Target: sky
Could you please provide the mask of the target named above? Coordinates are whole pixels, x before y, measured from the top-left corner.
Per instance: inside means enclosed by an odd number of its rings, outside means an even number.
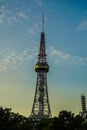
[[[81,99],[82,92],[87,98],[87,0],[0,0],[0,106],[12,108],[12,111],[23,115],[27,117],[30,115],[33,103],[35,91],[37,75],[35,71],[34,67],[37,61],[37,57],[40,43],[40,36],[42,29],[42,15],[44,12],[45,19],[45,23],[44,27],[45,33],[46,43],[47,61],[50,67],[50,71],[47,75],[48,85],[48,91],[52,116],[57,116],[61,110],[66,110],[71,111],[77,114],[81,111]]]

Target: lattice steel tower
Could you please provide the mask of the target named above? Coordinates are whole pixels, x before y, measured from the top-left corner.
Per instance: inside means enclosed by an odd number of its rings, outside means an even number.
[[[34,100],[32,110],[30,117],[31,118],[35,119],[39,119],[50,118],[51,116],[51,112],[50,107],[48,94],[47,81],[47,74],[49,71],[49,66],[46,60],[46,55],[47,57],[46,53],[45,44],[45,40],[44,25],[44,15],[42,18],[42,29],[40,43],[40,47],[38,57],[38,61],[35,66],[35,70],[37,73],[37,77],[36,88]]]

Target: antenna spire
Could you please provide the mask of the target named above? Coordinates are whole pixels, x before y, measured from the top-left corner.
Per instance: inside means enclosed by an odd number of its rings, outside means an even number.
[[[44,32],[44,14],[43,12],[42,19],[42,32]]]

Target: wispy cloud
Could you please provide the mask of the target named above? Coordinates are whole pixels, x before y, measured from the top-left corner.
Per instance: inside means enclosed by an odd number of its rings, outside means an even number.
[[[43,4],[43,1],[41,0],[33,0],[40,6],[44,5]]]
[[[26,49],[21,52],[17,52],[14,50],[10,49],[6,49],[5,52],[0,53],[0,71],[4,71],[10,69],[17,69],[15,68],[19,65],[28,64],[30,61],[31,63],[31,61],[35,56],[36,58],[36,48],[31,48],[33,49]]]
[[[39,31],[40,33],[40,26],[39,28],[38,24],[34,23],[36,24],[32,24],[32,25],[28,30],[29,34],[34,35],[38,34]]]
[[[59,50],[54,49],[56,48],[50,47],[48,51],[49,57],[50,60],[54,63],[58,65],[62,65],[60,64],[64,65],[62,64],[68,64],[81,65],[87,65],[87,57],[83,58],[84,57],[80,57],[73,55],[71,55]]]
[[[25,65],[30,63],[37,58],[38,52],[38,50],[35,46],[34,48],[28,49],[24,49],[23,51],[19,52],[16,51],[12,49],[7,49],[4,51],[0,53],[0,71],[5,71],[11,69],[15,69],[19,66],[21,65]],[[87,57],[85,57],[85,58],[72,55],[65,53],[62,51],[56,49],[52,47],[49,47],[47,51],[49,61],[54,64],[59,65],[66,65],[64,64],[68,65],[70,64],[77,65],[87,65]]]
[[[0,6],[0,24],[13,25],[11,24],[18,23],[22,23],[23,20],[28,20],[29,18],[28,14],[27,16],[26,13],[23,13],[25,12],[18,10],[20,11],[17,10],[13,11],[12,9],[8,9],[4,6]]]
[[[21,11],[22,12],[17,12],[16,15],[21,18],[24,19],[29,19],[29,15],[28,17],[25,13]]]
[[[80,22],[76,29],[78,31],[82,31],[87,30],[87,20]]]

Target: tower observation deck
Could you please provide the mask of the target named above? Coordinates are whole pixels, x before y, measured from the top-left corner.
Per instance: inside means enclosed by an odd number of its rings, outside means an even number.
[[[49,99],[48,94],[47,79],[47,74],[49,71],[49,66],[46,60],[46,56],[47,56],[46,54],[45,41],[44,25],[44,15],[42,18],[42,30],[41,34],[40,45],[38,57],[38,60],[35,66],[35,70],[37,73],[36,89],[35,92],[34,100],[31,113],[30,118],[35,119],[42,119],[49,118],[51,117],[51,113]]]

